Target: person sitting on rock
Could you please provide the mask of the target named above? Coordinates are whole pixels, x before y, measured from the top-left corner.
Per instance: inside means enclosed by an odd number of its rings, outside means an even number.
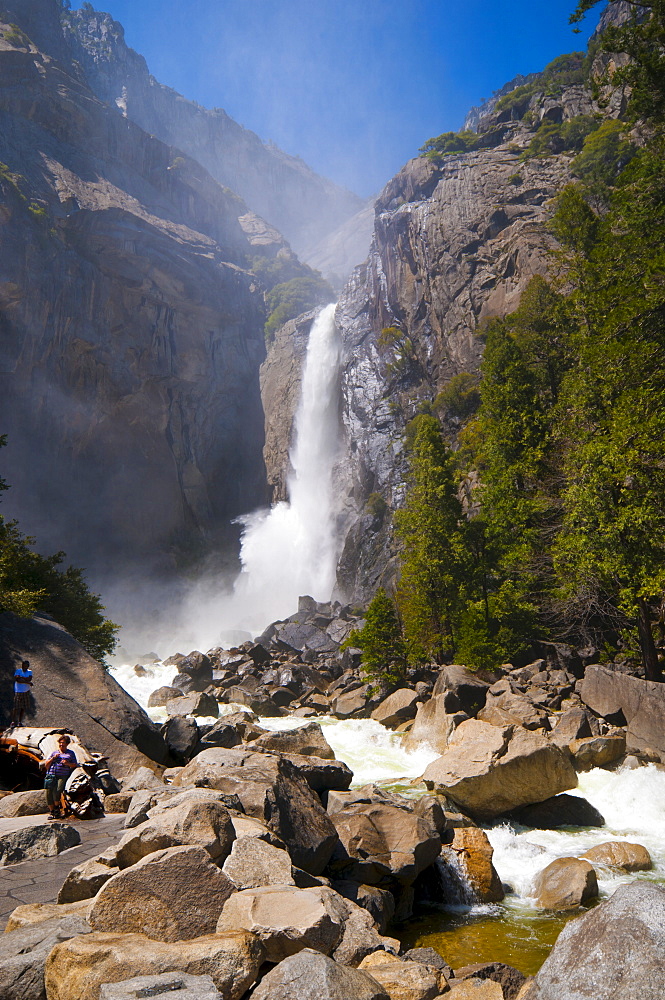
[[[15,670],[14,675],[14,699],[10,727],[21,727],[24,713],[30,709],[30,690],[33,685],[31,668],[28,660],[24,660]]]
[[[49,808],[49,819],[53,820],[71,815],[64,796],[65,785],[72,772],[79,765],[73,751],[67,749],[71,741],[69,736],[64,734],[59,736],[57,741],[59,749],[39,766],[46,768],[45,786],[47,801]]]

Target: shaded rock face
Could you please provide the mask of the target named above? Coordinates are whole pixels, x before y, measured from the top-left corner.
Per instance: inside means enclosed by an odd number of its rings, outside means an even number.
[[[97,100],[72,61],[54,62],[48,53],[4,43],[0,52],[0,159],[9,168],[0,180],[2,239],[0,246],[0,423],[10,442],[3,456],[3,473],[14,488],[6,512],[19,515],[23,529],[38,536],[42,549],[66,549],[69,557],[94,573],[126,563],[169,571],[186,550],[189,559],[203,546],[234,543],[237,529],[228,527],[231,518],[264,500],[263,421],[257,372],[264,357],[262,294],[247,266],[253,254],[273,254],[283,241],[256,248],[242,227],[248,207],[195,163]],[[55,35],[43,43],[60,56],[61,45]],[[55,1],[39,5],[52,13]],[[22,25],[23,7],[14,15]]]
[[[127,694],[98,661],[94,660],[72,636],[51,620],[45,618],[23,619],[10,613],[0,614],[0,685],[3,691],[10,691],[16,662],[29,659],[33,673],[32,708],[24,720],[32,726],[64,727],[73,731],[87,748],[106,757],[113,775],[119,779],[154,761],[164,764],[170,763],[167,747],[158,729],[139,705]],[[0,727],[9,723],[10,703],[5,699],[0,707]],[[148,770],[151,780],[158,781]]]
[[[665,685],[631,676],[598,664],[592,664],[586,670],[580,692],[582,700],[595,712],[609,718],[623,716],[628,724],[626,735],[626,747],[627,751],[650,752],[665,762]]]
[[[362,199],[315,173],[303,161],[261,141],[257,135],[239,125],[221,108],[208,110],[186,99],[170,88],[160,84],[150,75],[144,59],[125,44],[123,27],[106,13],[71,11],[65,18],[65,37],[73,57],[80,63],[96,95],[148,132],[186,152],[204,166],[218,182],[238,193],[251,208],[283,233],[301,255],[361,209]]]

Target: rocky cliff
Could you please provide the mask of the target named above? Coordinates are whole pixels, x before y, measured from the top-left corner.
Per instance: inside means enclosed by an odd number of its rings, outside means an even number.
[[[405,490],[404,428],[409,419],[435,400],[437,394],[456,373],[477,370],[483,345],[475,333],[482,320],[514,311],[531,276],[548,272],[553,241],[546,227],[552,211],[551,198],[571,179],[570,166],[574,153],[550,149],[538,156],[522,156],[542,123],[562,124],[573,119],[619,113],[622,95],[616,93],[609,107],[600,108],[585,85],[573,85],[549,95],[543,88],[530,95],[518,121],[512,112],[488,110],[481,119],[477,150],[433,160],[423,157],[410,161],[386,187],[377,200],[372,244],[367,262],[356,271],[341,295],[337,315],[345,352],[341,392],[345,455],[337,470],[342,550],[338,573],[339,593],[348,599],[367,599],[380,583],[390,583],[395,573],[391,511],[401,504]],[[448,430],[454,447],[454,420]]]
[[[283,233],[303,260],[308,260],[308,251],[362,207],[361,199],[311,170],[300,158],[288,155],[274,145],[265,143],[253,132],[240,126],[222,108],[206,109],[161,84],[150,75],[144,58],[126,45],[122,26],[107,14],[91,10],[76,10],[63,13],[66,41],[72,57],[80,64],[92,89],[101,100],[120,109],[122,114],[162,140],[183,150],[204,166],[216,180],[239,194],[251,208]]]
[[[42,550],[63,548],[96,575],[126,567],[169,569],[206,548],[229,541],[229,519],[264,500],[263,424],[258,375],[264,355],[262,293],[247,264],[256,254],[290,253],[281,238],[193,160],[153,136],[100,101],[71,62],[57,32],[58,3],[22,0],[0,25],[0,323],[2,330],[0,372],[0,430],[8,435],[2,473],[13,487],[2,511],[20,514],[22,527],[38,536]]]

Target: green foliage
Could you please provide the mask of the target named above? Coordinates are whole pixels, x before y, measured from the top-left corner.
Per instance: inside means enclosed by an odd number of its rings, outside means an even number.
[[[434,402],[435,411],[465,420],[474,414],[480,403],[479,381],[478,376],[467,372],[463,372],[454,376],[437,396]]]
[[[526,112],[532,97],[538,93],[545,93],[552,96],[561,92],[565,87],[584,82],[587,71],[587,60],[584,52],[575,52],[557,57],[533,80],[526,84],[520,86],[500,98],[495,105],[495,112],[500,113],[506,111],[510,111],[514,117],[522,119]]]
[[[28,211],[34,220],[40,222],[46,222],[48,219],[48,213],[46,207],[34,201],[28,205]]]
[[[598,120],[592,116],[578,116],[567,121],[559,123],[546,120],[542,122],[531,140],[529,145],[522,155],[522,160],[537,157],[541,158],[567,151],[581,150],[586,136],[600,126]]]
[[[380,350],[388,350],[400,345],[404,340],[406,335],[402,329],[393,326],[383,328],[377,339],[377,345]]]
[[[420,153],[435,161],[449,156],[471,151],[479,148],[479,136],[471,131],[463,131],[459,132],[447,132],[437,137],[430,138],[420,149]]]
[[[278,328],[288,321],[307,311],[334,301],[334,293],[329,284],[313,272],[311,276],[297,277],[274,286],[266,295],[266,303],[269,316],[265,325],[266,338],[271,339]]]
[[[368,498],[365,507],[367,513],[374,518],[383,518],[388,509],[388,505],[384,497],[379,492],[372,492]]]
[[[256,255],[251,257],[249,261],[249,267],[261,282],[265,289],[269,291],[279,284],[283,284],[295,278],[302,277],[319,277],[319,273],[313,271],[305,265],[301,264],[295,257],[285,254],[278,253],[275,257],[260,256]]]
[[[28,617],[39,611],[49,614],[73,635],[92,656],[100,660],[115,647],[118,627],[102,615],[104,609],[98,596],[90,592],[84,580],[82,570],[72,567],[62,568],[65,553],[59,552],[45,558],[32,550],[34,539],[23,535],[16,521],[7,521],[0,514],[0,609]],[[7,489],[7,485],[0,477],[0,491]],[[0,447],[5,444],[5,438],[0,436]]]
[[[571,164],[572,173],[582,180],[587,193],[598,202],[603,203],[621,171],[625,168],[637,151],[635,145],[625,134],[625,126],[619,121],[613,119],[603,123],[599,128],[586,137],[582,150]]]
[[[31,43],[30,39],[22,29],[17,25],[13,23],[9,23],[5,29],[3,29],[4,38],[10,44],[20,48],[29,48]]]
[[[516,187],[520,186],[523,180],[520,173],[514,173],[508,177],[508,183]]]
[[[360,630],[353,630],[344,645],[356,647],[362,650],[362,671],[371,680],[397,684],[403,679],[406,665],[404,644],[401,626],[395,605],[384,589],[380,588],[370,604],[365,616],[365,626]]]

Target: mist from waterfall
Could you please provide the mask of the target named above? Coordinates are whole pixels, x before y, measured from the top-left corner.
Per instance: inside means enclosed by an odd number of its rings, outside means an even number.
[[[252,622],[255,631],[297,610],[298,596],[307,594],[321,601],[329,600],[334,586],[338,543],[335,531],[332,485],[332,473],[339,446],[338,383],[340,343],[334,321],[335,305],[331,303],[319,313],[311,329],[303,372],[300,404],[295,419],[295,441],[290,453],[292,470],[288,478],[289,500],[277,503],[270,510],[254,512],[239,519],[244,526],[241,544],[242,571],[235,585],[233,602],[242,616],[236,625],[245,629],[243,622]]]

